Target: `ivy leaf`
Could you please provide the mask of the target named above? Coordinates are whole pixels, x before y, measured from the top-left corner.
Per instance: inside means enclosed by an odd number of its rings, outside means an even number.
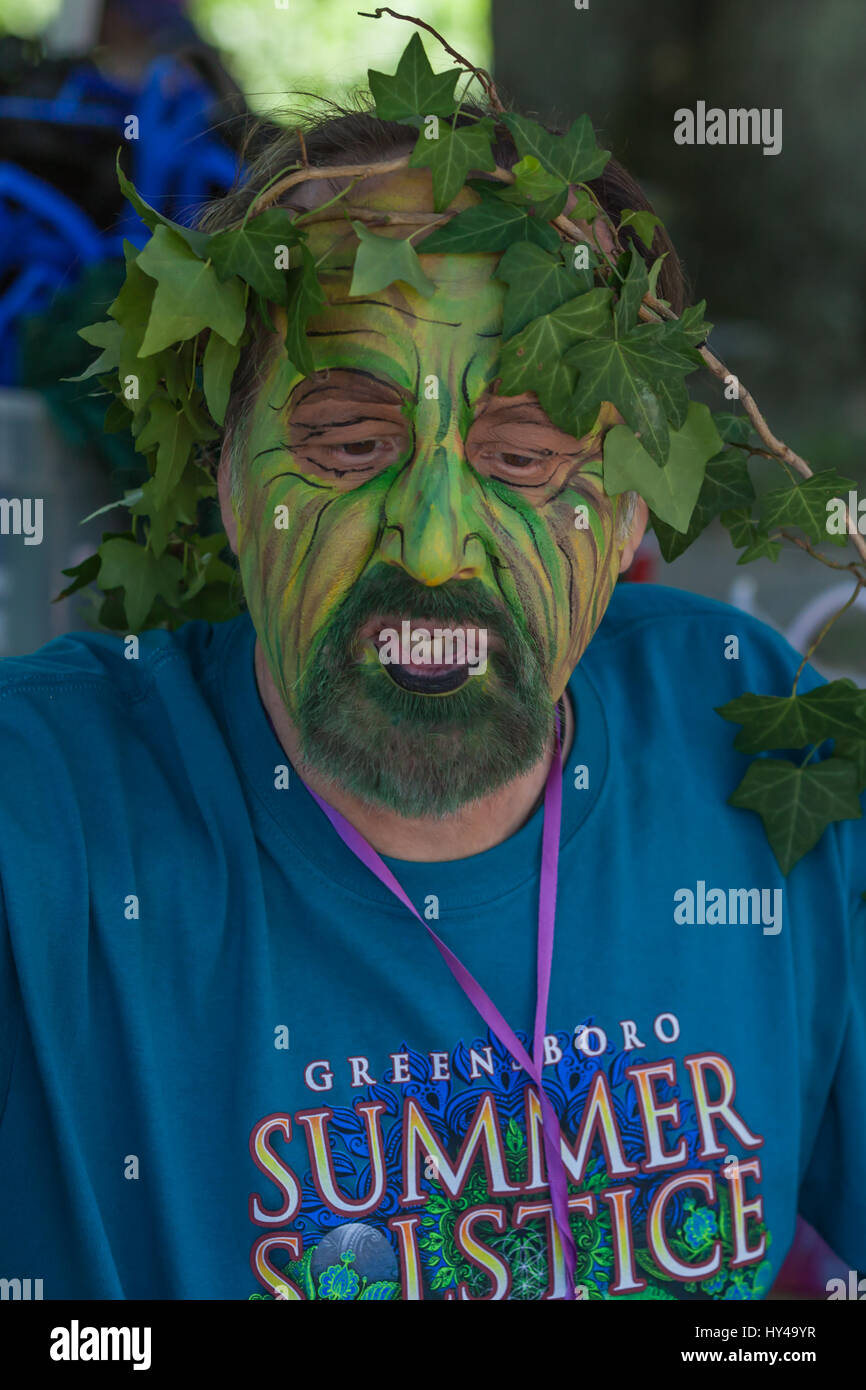
[[[649,293],[654,297],[656,297],[657,284],[659,275],[664,261],[669,253],[665,252],[654,260],[648,274],[648,285]]]
[[[780,542],[772,540],[766,535],[754,529],[750,543],[738,558],[737,565],[749,563],[760,558],[767,558],[774,562],[778,560],[782,547]]]
[[[315,369],[306,333],[308,319],[325,307],[326,299],[317,276],[314,258],[306,245],[301,243],[301,265],[288,271],[286,275],[287,286],[286,303],[286,328],[285,345],[289,360],[298,371],[308,374]]]
[[[668,331],[674,325],[646,324],[635,328],[626,334],[614,336],[605,335],[569,350],[567,360],[578,368],[580,374],[576,402],[578,409],[588,409],[599,401],[608,400],[618,408],[646,451],[661,465],[665,463],[669,447],[669,433],[664,411],[654,389],[656,382],[677,382],[685,371],[693,370],[690,347],[683,351],[679,336]]]
[[[598,147],[591,121],[587,115],[580,116],[563,136],[554,136],[537,123],[522,115],[506,114],[501,118],[512,135],[521,157],[534,156],[549,173],[555,175],[567,184],[580,184],[596,177],[603,171],[611,153]]]
[[[862,814],[856,783],[856,770],[850,762],[830,758],[822,763],[800,767],[787,760],[758,758],[751,764],[739,786],[728,800],[730,805],[754,811],[761,816],[767,836],[782,873],[787,875],[798,860],[816,844],[829,824],[839,820],[860,818]]]
[[[397,281],[410,286],[424,297],[430,297],[435,291],[435,285],[424,272],[413,246],[407,239],[380,236],[368,230],[363,223],[353,220],[352,225],[360,243],[355,259],[352,280],[349,291],[349,297],[360,297],[374,293]]]
[[[845,737],[835,739],[833,759],[838,758],[851,762],[855,768],[858,794],[866,789],[866,739],[858,739]]]
[[[651,251],[655,228],[663,225],[662,219],[650,212],[645,210],[637,211],[629,209],[623,209],[620,220],[619,227],[631,226],[636,234],[646,247]]]
[[[422,243],[422,254],[489,252],[502,251],[515,242],[531,240],[550,252],[558,252],[561,244],[559,234],[548,222],[530,215],[525,207],[513,206],[495,196],[483,197],[479,203],[457,214],[446,223],[437,227]]]
[[[104,590],[122,587],[124,591],[125,608],[131,631],[140,631],[157,595],[163,595],[170,603],[177,602],[179,585],[183,574],[181,563],[176,557],[166,554],[158,558],[132,539],[116,538],[101,545],[98,552],[101,562],[97,583]]]
[[[814,543],[823,539],[838,540],[845,545],[846,537],[836,537],[829,534],[826,527],[827,517],[827,502],[832,498],[846,495],[855,485],[852,480],[844,477],[831,468],[795,484],[772,490],[763,495],[760,502],[759,523],[765,529],[781,526],[796,526]]]
[[[250,220],[246,226],[219,232],[212,237],[207,250],[220,280],[224,281],[233,276],[240,276],[267,300],[283,304],[286,293],[286,267],[277,269],[278,248],[298,246],[300,238],[287,211],[281,208],[270,208]]]
[[[685,532],[701,488],[707,460],[719,451],[720,441],[713,425],[709,408],[692,402],[684,428],[670,432],[670,456],[664,468],[659,468],[634,434],[623,425],[614,426],[605,437],[603,452],[603,474],[605,491],[611,496],[634,489],[647,501],[652,512],[678,531]]]
[[[829,738],[866,738],[866,692],[846,678],[841,678],[802,695],[780,697],[746,694],[716,709],[723,719],[743,725],[734,742],[734,747],[742,752],[751,753],[771,750],[801,748],[811,744],[818,744]]]
[[[157,396],[151,401],[147,421],[136,441],[136,449],[144,454],[156,450],[156,467],[153,478],[153,499],[156,506],[162,506],[170,495],[183,472],[195,438],[195,432],[187,415],[164,396]]]
[[[749,511],[755,495],[749,472],[746,456],[736,449],[727,449],[707,463],[704,479],[687,531],[682,534],[653,515],[652,522],[663,558],[670,563],[687,549],[710,522],[723,511],[742,507]],[[718,430],[718,416],[713,415],[713,422]]]
[[[91,345],[101,347],[103,350],[84,372],[77,376],[61,379],[76,382],[82,381],[100,373],[108,372],[118,366],[122,333],[121,325],[110,319],[109,320],[91,324],[77,330],[79,336]]]
[[[209,234],[187,227],[175,222],[159,213],[145,201],[124,174],[120,164],[120,151],[118,150],[116,161],[116,169],[119,186],[124,197],[135,209],[141,219],[153,233],[158,226],[170,229],[183,239],[195,254],[200,257],[206,257],[208,253]]]
[[[704,320],[704,314],[706,307],[706,300],[701,300],[698,304],[684,309],[677,322],[677,326],[691,344],[696,347],[702,345],[712,330],[714,325]]]
[[[560,198],[563,194],[567,194],[567,185],[558,177],[547,172],[534,155],[526,155],[514,165],[511,172],[514,176],[516,190],[526,202],[537,204]],[[573,211],[572,216],[581,216]],[[587,196],[581,192],[581,196]]]
[[[718,431],[725,443],[745,445],[749,443],[752,433],[752,424],[746,415],[735,415],[723,412],[718,412],[712,415]]]
[[[212,417],[217,424],[223,425],[229,397],[231,383],[240,355],[240,345],[229,343],[213,331],[209,337],[203,357],[203,389],[206,403]]]
[[[463,68],[434,74],[417,31],[412,35],[399,60],[396,73],[391,75],[368,69],[368,83],[375,102],[377,116],[380,120],[411,121],[429,115],[444,117],[452,114],[456,106],[455,87]]]
[[[508,248],[499,261],[495,277],[509,285],[503,304],[503,336],[506,341],[527,326],[531,321],[549,313],[576,295],[583,287],[573,272],[567,269],[560,257],[550,255],[534,243],[518,242]]]
[[[666,418],[674,428],[681,429],[686,422],[690,399],[684,378],[671,376],[653,381],[653,389],[658,399]]]
[[[137,263],[142,271],[158,282],[139,355],[145,358],[176,342],[193,337],[204,328],[212,328],[230,343],[237,343],[246,325],[243,284],[237,277],[221,284],[213,267],[198,258],[175,232],[164,226],[157,226],[150,241],[138,255]]]
[[[725,511],[720,514],[720,522],[729,532],[733,545],[738,548],[750,544],[756,532],[751,520],[751,506],[742,506]]]
[[[648,274],[643,261],[638,255],[632,253],[626,276],[619,290],[619,296],[614,315],[619,335],[624,337],[638,321],[638,312],[644,296],[648,289]]]
[[[470,169],[493,171],[497,166],[490,146],[496,130],[492,119],[486,117],[472,125],[456,127],[444,124],[437,139],[428,139],[424,130],[420,134],[409,160],[409,167],[429,167],[432,172],[434,209],[439,212],[447,208],[462,186]]]
[[[571,298],[551,312],[532,321],[518,334],[503,345],[500,366],[503,394],[515,395],[534,390],[546,412],[562,428],[570,430],[568,422],[577,416],[573,402],[575,371],[563,358],[563,350],[583,338],[592,337],[609,319],[612,290],[597,288]]]

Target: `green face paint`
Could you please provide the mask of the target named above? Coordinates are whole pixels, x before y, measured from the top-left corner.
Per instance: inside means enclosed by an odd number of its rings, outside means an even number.
[[[497,375],[504,285],[494,279],[497,255],[421,257],[437,291],[427,300],[401,283],[360,299],[349,299],[352,234],[335,239],[330,225],[331,254],[321,269],[328,307],[307,325],[316,371],[305,379],[281,356],[259,390],[241,462],[245,493],[238,514],[238,552],[247,603],[276,686],[299,733],[307,762],[365,799],[413,815],[444,815],[525,772],[540,758],[551,731],[552,703],[558,698],[605,610],[618,573],[614,502],[602,490],[600,452],[603,416],[594,435],[580,442],[553,427],[532,396],[502,398],[491,389]],[[401,618],[442,628],[481,628],[487,636],[487,668],[451,690],[405,688],[379,659],[378,630],[399,629]]]

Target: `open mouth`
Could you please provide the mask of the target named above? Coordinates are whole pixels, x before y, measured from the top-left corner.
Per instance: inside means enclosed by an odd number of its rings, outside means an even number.
[[[470,678],[470,669],[468,665],[448,665],[426,666],[387,664],[384,668],[394,683],[401,688],[415,693],[432,694],[449,693],[461,687]]]
[[[365,646],[374,652],[390,678],[399,688],[417,694],[442,695],[454,692],[466,684],[471,676],[483,674],[487,667],[488,631],[468,622],[446,627],[428,618],[407,619],[401,615],[385,616],[378,614],[363,624],[359,636]],[[500,645],[494,637],[491,646]]]

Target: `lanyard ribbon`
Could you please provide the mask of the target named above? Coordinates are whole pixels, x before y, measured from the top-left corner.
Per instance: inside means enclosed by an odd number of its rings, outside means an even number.
[[[567,1179],[561,1149],[562,1142],[558,1118],[543,1085],[544,1040],[553,948],[562,799],[562,790],[559,713],[555,713],[556,749],[546,781],[539,900],[537,960],[537,995],[532,1058],[476,979],[420,915],[383,860],[348,820],[310,789],[306,787],[345,844],[409,910],[427,930],[459,985],[505,1048],[536,1083],[542,1112],[542,1133],[555,1226],[562,1248],[566,1271],[566,1299],[575,1299],[574,1278],[577,1254],[568,1219]]]

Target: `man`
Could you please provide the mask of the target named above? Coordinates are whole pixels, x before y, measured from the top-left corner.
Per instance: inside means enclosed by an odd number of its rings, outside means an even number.
[[[80,632],[4,666],[2,882],[6,915],[0,1149],[3,1271],[43,1279],[45,1298],[544,1299],[587,1298],[762,1298],[774,1283],[801,1212],[852,1267],[866,1257],[866,1208],[859,1179],[865,1058],[863,822],[837,822],[785,880],[756,818],[726,804],[746,765],[714,709],[747,690],[787,694],[798,658],[773,632],[729,607],[662,587],[615,585],[644,534],[645,503],[604,493],[600,460],[611,409],[579,440],[552,425],[532,393],[509,398],[497,390],[503,295],[496,254],[427,255],[415,240],[432,295],[398,282],[371,296],[349,296],[354,238],[342,213],[324,208],[344,184],[311,180],[291,205],[321,211],[309,225],[328,303],[307,325],[316,370],[305,377],[286,358],[280,330],[256,342],[233,403],[218,476],[223,521],[242,576],[248,613],[234,621],[144,633],[130,660],[120,639]],[[354,207],[412,217],[431,208],[428,172],[402,169],[353,186]],[[556,930],[543,1028],[532,1038],[545,973],[536,925],[555,893]],[[564,1169],[574,1256],[569,1262],[554,1190],[557,1163]],[[558,789],[562,798],[557,881],[541,838],[556,820]],[[543,1095],[508,1041],[509,1025],[539,1068]],[[552,1145],[547,1101],[562,1134]]]

